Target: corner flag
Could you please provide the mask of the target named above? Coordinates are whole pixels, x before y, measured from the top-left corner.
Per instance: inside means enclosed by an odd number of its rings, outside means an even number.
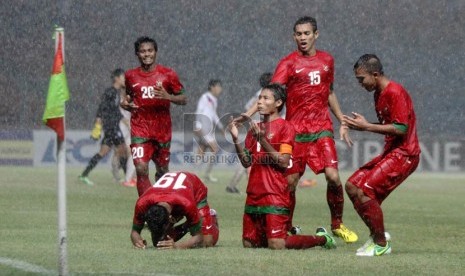
[[[64,121],[63,119],[65,115],[65,103],[69,98],[69,91],[66,76],[64,62],[64,29],[60,27],[55,27],[55,35],[56,47],[52,73],[50,80],[47,97],[45,109],[43,116],[43,122],[57,133],[57,138],[60,142],[64,140]]]

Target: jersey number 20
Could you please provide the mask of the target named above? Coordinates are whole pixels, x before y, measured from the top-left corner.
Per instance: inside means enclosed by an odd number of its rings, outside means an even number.
[[[182,185],[185,180],[187,176],[183,173],[178,173],[180,174],[174,173],[166,173],[152,186],[155,188],[168,188],[172,186],[173,185],[172,189],[176,190],[179,189],[186,189],[186,186]],[[174,186],[173,184],[174,181]]]

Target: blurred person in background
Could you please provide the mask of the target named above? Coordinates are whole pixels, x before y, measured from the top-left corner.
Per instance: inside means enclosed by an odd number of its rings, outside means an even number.
[[[101,99],[96,116],[94,128],[91,133],[91,138],[97,141],[101,138],[102,129],[104,133],[101,143],[100,151],[93,156],[85,169],[79,177],[80,181],[90,186],[95,184],[88,178],[89,174],[102,158],[106,156],[110,152],[112,147],[115,147],[115,154],[118,158],[120,166],[126,172],[127,153],[122,132],[119,125],[122,115],[119,108],[120,102],[120,94],[125,88],[125,78],[123,69],[118,68],[111,73],[112,87],[106,89]]]
[[[206,170],[204,174],[204,179],[211,182],[216,182],[219,180],[212,176],[211,172],[215,163],[216,155],[219,151],[219,147],[215,137],[215,132],[217,128],[223,132],[225,131],[217,113],[218,102],[218,98],[222,91],[222,82],[218,79],[211,79],[208,84],[208,91],[203,94],[199,99],[196,110],[196,119],[194,133],[196,135],[198,143],[198,154],[203,157],[206,151],[210,150],[212,154],[211,158],[208,158]]]
[[[121,182],[123,186],[131,187],[135,187],[137,181],[135,177],[135,168],[132,157],[131,152],[130,146],[131,142],[130,125],[130,121],[131,113],[123,108],[119,107],[121,113],[123,117],[120,121],[119,125],[123,135],[126,146],[127,156],[128,156],[126,164],[126,171],[124,176],[124,180],[121,181],[119,174],[121,168],[120,159],[118,155],[115,151],[112,157],[112,173],[116,183],[120,183]],[[121,98],[125,97],[125,93],[123,90],[121,93]]]

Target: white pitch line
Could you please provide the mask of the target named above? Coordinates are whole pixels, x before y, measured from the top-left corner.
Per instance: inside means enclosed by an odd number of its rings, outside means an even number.
[[[8,258],[0,257],[0,264],[12,267],[22,271],[35,273],[42,274],[57,274],[57,272],[50,270],[47,269],[43,267],[29,263],[24,261],[13,259]]]

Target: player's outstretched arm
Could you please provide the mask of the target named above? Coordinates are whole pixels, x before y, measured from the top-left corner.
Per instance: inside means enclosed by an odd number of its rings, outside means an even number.
[[[247,122],[251,120],[250,118],[258,111],[257,102],[259,101],[257,101],[251,106],[251,108],[249,109],[244,113],[233,119],[237,123],[242,123]]]
[[[340,135],[340,140],[344,140],[350,148],[353,144],[353,142],[349,134],[349,129],[343,120],[343,114],[340,107],[337,97],[333,90],[331,88],[330,93],[328,99],[329,106],[332,112],[338,120],[340,123],[339,133]]]
[[[385,135],[389,135],[404,136],[407,132],[407,126],[402,124],[385,124],[387,125],[382,124],[378,124],[370,123],[366,120],[364,116],[355,112],[352,112],[353,118],[343,114],[343,122],[347,124],[351,129],[362,131],[367,131]]]

